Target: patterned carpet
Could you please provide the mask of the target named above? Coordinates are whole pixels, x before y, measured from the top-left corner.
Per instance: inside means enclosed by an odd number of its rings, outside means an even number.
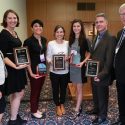
[[[90,116],[86,114],[85,113],[86,110],[88,110],[92,109],[93,105],[93,104],[92,100],[83,100],[83,111],[79,118],[78,118],[74,120],[71,119],[72,115],[73,115],[73,111],[75,107],[75,103],[67,94],[67,97],[65,105],[66,110],[66,114],[61,117],[57,117],[55,111],[55,106],[52,100],[52,94],[51,87],[50,83],[49,76],[48,76],[42,90],[40,100],[40,105],[39,103],[40,109],[41,111],[45,112],[46,116],[46,118],[45,119],[35,120],[37,119],[32,119],[30,115],[29,96],[30,91],[29,86],[26,87],[25,96],[22,102],[20,107],[20,111],[19,113],[21,117],[28,120],[28,121],[27,125],[92,125],[91,121],[96,117],[94,116]],[[115,85],[115,81],[111,87],[110,85],[110,91],[109,106],[108,115],[108,119],[104,125],[109,125],[114,122],[117,121],[118,117],[118,109],[116,96],[117,96]],[[9,114],[10,106],[8,102],[7,106],[6,111],[4,115],[3,121],[3,125],[7,125],[7,123],[9,119]]]

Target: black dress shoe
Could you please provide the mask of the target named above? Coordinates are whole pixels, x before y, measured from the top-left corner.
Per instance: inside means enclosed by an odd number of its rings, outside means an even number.
[[[31,118],[35,119],[45,119],[46,118],[46,114],[44,113],[43,113],[40,118],[37,117],[32,114],[31,113]]]
[[[7,124],[8,125],[18,125],[18,124],[17,120],[9,120]]]
[[[31,113],[31,118],[36,119],[41,119],[42,117],[42,116],[39,118],[35,116],[32,114]]]
[[[82,107],[82,105],[79,110],[79,113],[82,113],[82,109],[83,111]]]
[[[106,120],[106,119],[97,118],[91,123],[95,125],[98,124],[99,125],[107,121]]]
[[[18,113],[17,117],[17,121],[22,124],[26,124],[27,122],[27,120],[23,120]]]
[[[101,124],[106,122],[106,119],[103,119],[99,118],[98,120],[98,124]]]
[[[97,124],[98,122],[98,118],[96,118],[93,122],[92,120],[92,124]]]
[[[81,113],[77,111],[74,111],[73,114],[74,115],[69,118],[72,119],[72,120],[78,118],[79,117]]]
[[[125,125],[125,124],[121,123],[123,122],[118,121],[110,125]]]
[[[93,110],[89,110],[91,111],[86,111],[86,114],[91,115],[97,115],[98,114],[97,111]]]

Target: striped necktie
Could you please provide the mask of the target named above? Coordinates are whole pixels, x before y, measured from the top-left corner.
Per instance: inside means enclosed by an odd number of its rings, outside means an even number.
[[[116,46],[116,48],[120,48],[121,44],[122,44],[123,40],[125,37],[125,29],[123,29],[122,33],[118,42]]]
[[[95,50],[100,41],[100,37],[101,39],[100,35],[98,35],[96,41],[94,48],[94,50]]]
[[[116,46],[114,59],[114,63],[113,64],[115,68],[115,63],[117,52],[118,54],[119,48],[120,48],[124,38],[125,38],[125,30],[124,28],[121,34],[120,38]]]

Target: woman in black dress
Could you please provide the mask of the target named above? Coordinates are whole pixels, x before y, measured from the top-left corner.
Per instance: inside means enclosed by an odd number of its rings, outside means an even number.
[[[22,45],[22,44],[16,32],[14,31],[15,27],[18,27],[19,25],[19,18],[16,12],[12,10],[8,10],[4,13],[2,25],[5,28],[1,31],[0,40],[0,49],[3,53],[5,58],[5,62],[8,72],[8,76],[6,80],[5,81],[5,91],[6,95],[9,95],[10,103],[11,106],[10,111],[10,119],[8,123],[8,125],[23,125],[21,124],[28,122],[25,120],[21,119],[21,118],[18,113],[19,108],[21,100],[24,94],[24,90],[25,86],[27,83],[25,69],[27,66],[26,64],[22,65],[16,66],[14,58],[13,49],[13,48],[17,47],[21,47]]]

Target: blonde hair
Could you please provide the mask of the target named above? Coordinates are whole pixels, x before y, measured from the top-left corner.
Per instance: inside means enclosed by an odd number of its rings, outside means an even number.
[[[119,8],[119,14],[120,12],[121,9],[125,9],[125,3],[123,3]]]

